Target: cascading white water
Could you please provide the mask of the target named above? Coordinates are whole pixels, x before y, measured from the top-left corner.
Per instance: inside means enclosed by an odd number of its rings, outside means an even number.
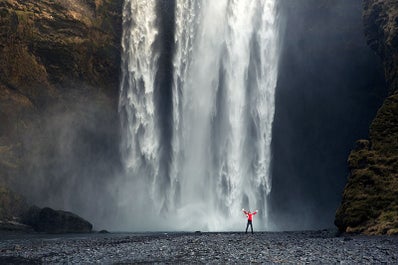
[[[174,0],[174,43],[171,85],[172,96],[169,100],[172,107],[170,113],[157,112],[155,96],[162,98],[162,90],[154,90],[161,51],[156,44],[162,41],[159,27],[157,1],[126,0],[123,13],[122,77],[119,109],[122,122],[122,146],[126,175],[119,190],[120,208],[124,215],[125,227],[134,230],[159,230],[166,229],[189,230],[230,230],[241,229],[243,222],[241,208],[259,209],[261,214],[257,229],[267,229],[267,196],[271,189],[270,168],[271,154],[271,138],[278,64],[278,30],[276,0]],[[159,167],[165,139],[170,141],[172,147],[168,152],[170,170],[166,174]],[[172,137],[161,137],[164,129],[160,124],[159,117],[171,116]]]

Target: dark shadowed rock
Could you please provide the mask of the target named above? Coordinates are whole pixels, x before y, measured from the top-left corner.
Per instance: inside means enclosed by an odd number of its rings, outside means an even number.
[[[90,233],[92,230],[92,224],[77,215],[70,212],[58,210],[54,210],[48,207],[41,209],[37,207],[31,207],[29,211],[25,215],[23,218],[24,223],[33,227],[35,231],[39,232],[54,233]]]
[[[34,232],[33,228],[31,226],[23,224],[18,222],[12,221],[0,221],[0,231],[4,232],[17,233],[30,233]],[[1,261],[0,264],[2,264]]]
[[[368,44],[379,55],[383,62],[386,81],[389,90],[389,94],[373,120],[369,132],[369,140],[360,140],[350,155],[348,161],[350,173],[344,192],[341,205],[337,211],[335,221],[336,226],[343,232],[373,234],[398,234],[398,100],[398,2],[394,0],[364,0],[364,28]]]

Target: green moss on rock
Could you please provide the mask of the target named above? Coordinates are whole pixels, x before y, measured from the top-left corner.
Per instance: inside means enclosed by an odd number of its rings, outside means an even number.
[[[350,172],[347,184],[344,190],[342,203],[336,213],[335,223],[341,232],[355,232],[369,234],[398,234],[398,228],[398,44],[398,2],[394,0],[364,0],[364,18],[365,32],[368,43],[378,54],[383,61],[386,79],[390,93],[379,110],[370,127],[369,140],[359,140],[355,148],[351,153],[348,160],[348,164]]]
[[[366,140],[362,140],[358,141],[357,146],[351,153],[348,160],[350,175],[344,191],[342,204],[336,213],[335,223],[341,231],[348,232],[356,232],[370,234],[396,234],[398,227],[398,141],[398,106],[396,103],[398,95],[393,95],[388,97],[376,116],[371,126],[370,133],[370,141]]]

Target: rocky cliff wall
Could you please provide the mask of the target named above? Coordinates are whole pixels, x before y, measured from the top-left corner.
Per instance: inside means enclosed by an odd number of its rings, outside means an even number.
[[[89,184],[91,190],[104,183],[100,180],[106,178],[110,169],[106,167],[117,155],[118,124],[117,115],[118,86],[120,63],[121,12],[123,0],[2,0],[0,4],[0,186],[7,186],[27,196],[30,201],[67,209],[76,208],[74,204],[79,204]],[[93,176],[84,183],[84,174]],[[72,203],[68,198],[78,198]],[[95,177],[99,179],[91,183]]]
[[[398,234],[398,228],[398,2],[394,0],[364,0],[363,4],[364,8],[364,25],[367,42],[383,61],[385,76],[389,91],[389,95],[377,113],[370,127],[369,139],[358,141],[356,147],[351,153],[348,160],[350,174],[344,191],[342,204],[337,211],[335,223],[342,232],[360,232],[368,234]]]

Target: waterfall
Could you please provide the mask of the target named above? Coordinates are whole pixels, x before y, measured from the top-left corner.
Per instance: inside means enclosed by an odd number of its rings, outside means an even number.
[[[274,101],[278,64],[278,25],[276,0],[177,0],[171,1],[125,0],[123,16],[122,63],[119,109],[122,126],[122,143],[121,150],[125,167],[125,175],[118,184],[119,207],[125,227],[134,230],[240,230],[244,224],[241,209],[259,209],[258,229],[266,229],[268,225],[267,197],[271,190],[270,174],[272,127],[274,112]]]

